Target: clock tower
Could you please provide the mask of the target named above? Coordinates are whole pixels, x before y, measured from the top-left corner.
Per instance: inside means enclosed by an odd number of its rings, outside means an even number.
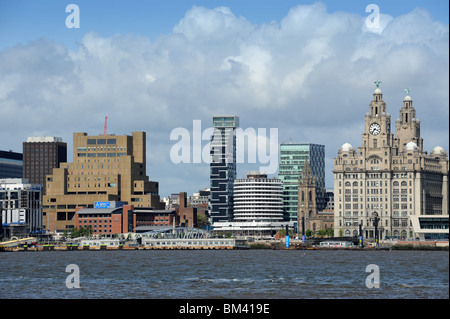
[[[395,136],[391,129],[391,117],[387,110],[378,82],[369,106],[369,111],[365,116],[365,128],[362,134],[362,145],[356,149],[349,143],[343,144],[334,160],[334,224],[335,236],[362,236],[370,241],[382,240],[390,236],[414,239],[421,236],[427,239],[448,239],[448,226],[445,230],[445,217],[448,225],[449,203],[449,164],[447,152],[438,145],[429,153],[423,150],[423,141],[420,135],[420,122],[417,118],[408,89],[400,111],[400,117],[395,123]],[[421,229],[419,218],[426,218],[437,225],[433,230],[427,228]],[[437,233],[438,228],[444,230]]]
[[[369,111],[365,116],[365,130],[362,134],[362,145],[359,149],[359,153],[368,159],[373,157],[378,164],[387,163],[384,159],[389,158],[393,144],[394,138],[391,132],[391,115],[386,112],[386,104],[383,100],[383,95],[379,87],[378,88],[380,82],[374,82],[378,85],[373,94],[373,99],[369,105]]]

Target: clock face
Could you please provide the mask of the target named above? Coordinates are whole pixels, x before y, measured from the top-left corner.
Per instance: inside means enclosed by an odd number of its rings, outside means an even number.
[[[369,128],[369,132],[373,135],[377,135],[381,132],[381,128],[379,124],[377,123],[372,123]]]

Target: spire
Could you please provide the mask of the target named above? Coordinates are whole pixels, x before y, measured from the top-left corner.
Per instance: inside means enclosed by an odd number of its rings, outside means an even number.
[[[310,166],[308,161],[308,157],[307,159],[306,157],[302,172],[302,182],[303,184],[310,183],[310,182],[312,179],[312,174]]]

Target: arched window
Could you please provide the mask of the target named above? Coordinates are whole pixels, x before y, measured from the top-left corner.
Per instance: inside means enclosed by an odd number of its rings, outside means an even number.
[[[312,193],[313,192],[309,191],[309,201],[310,201],[314,200],[312,198]]]

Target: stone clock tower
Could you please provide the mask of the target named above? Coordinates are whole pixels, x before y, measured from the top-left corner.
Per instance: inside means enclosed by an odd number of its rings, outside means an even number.
[[[387,157],[391,156],[390,152],[394,142],[394,137],[391,131],[391,115],[386,112],[386,104],[383,100],[383,96],[381,90],[377,87],[373,94],[373,99],[369,105],[369,111],[365,116],[365,131],[362,135],[362,145],[359,149],[360,154],[366,158],[375,157],[378,161],[378,163]]]
[[[427,223],[435,223],[432,229],[445,228],[445,218],[448,225],[449,205],[449,162],[447,152],[438,145],[429,153],[423,150],[423,140],[420,136],[420,124],[408,89],[399,113],[399,118],[395,123],[396,136],[391,131],[391,116],[387,111],[382,93],[378,86],[380,82],[375,82],[377,87],[373,93],[373,98],[369,105],[369,111],[365,116],[365,129],[362,135],[362,145],[356,149],[349,143],[344,143],[338,151],[338,155],[334,160],[334,224],[335,236],[362,236],[370,240],[377,238],[381,240],[390,236],[413,239],[420,236],[429,239],[448,238],[448,227],[443,231],[430,231],[428,226],[421,230],[418,218],[428,218]]]

